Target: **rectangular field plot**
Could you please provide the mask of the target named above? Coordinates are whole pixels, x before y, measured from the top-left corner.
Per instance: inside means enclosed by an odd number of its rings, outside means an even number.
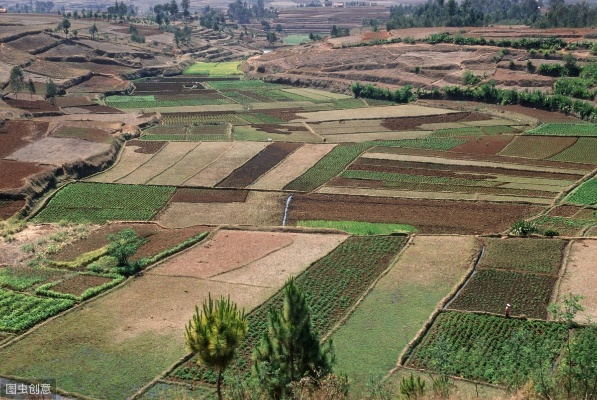
[[[287,142],[310,143],[322,143],[322,138],[316,135],[311,132],[301,124],[261,124],[250,126],[233,126],[233,139],[241,141],[278,141]]]
[[[407,344],[411,340],[443,299],[471,267],[479,247],[474,237],[456,237],[418,236],[413,239],[413,245],[407,247],[391,270],[380,280],[342,327],[332,335],[337,357],[335,372],[348,374],[351,384],[351,394],[360,395],[370,377],[384,376],[396,365],[399,355]]]
[[[290,182],[304,173],[314,165],[333,149],[336,145],[324,144],[305,144],[287,157],[280,163],[260,178],[249,187],[255,189],[276,190],[280,190]]]
[[[545,135],[568,136],[597,136],[597,125],[585,123],[579,124],[567,124],[547,123],[527,132],[524,134],[533,135]]]
[[[193,186],[200,186],[213,187],[225,178],[231,173],[263,150],[269,144],[257,142],[234,142],[232,146],[213,162],[184,182],[184,185]]]
[[[530,362],[535,364],[539,361],[553,362],[559,354],[566,336],[566,328],[560,324],[538,321],[529,321],[492,316],[453,312],[443,312],[438,317],[422,341],[415,349],[407,362],[407,366],[433,371],[437,371],[437,366],[441,364],[447,374],[492,383],[503,383],[511,377],[513,365],[511,360],[521,360],[526,366]],[[519,345],[521,339],[537,350],[525,357],[536,357],[535,360],[520,359],[524,356]],[[528,369],[517,368],[516,373],[521,382],[527,382],[530,373]],[[537,358],[547,356],[547,360]]]
[[[537,136],[517,136],[506,148],[499,153],[500,155],[512,157],[521,157],[535,159],[546,159],[552,157],[573,145],[577,142],[577,137],[559,137]]]
[[[286,143],[272,143],[254,157],[237,169],[215,186],[220,187],[231,187],[244,188],[251,184],[264,174],[274,167],[290,154],[299,148],[302,144]]]
[[[574,218],[558,216],[544,216],[537,218],[532,221],[540,232],[545,232],[548,230],[555,230],[561,236],[580,236],[585,229],[587,227],[596,223],[597,221],[588,219]]]
[[[288,195],[283,193],[273,192],[263,192],[251,191],[244,202],[220,202],[206,201],[200,202],[187,199],[180,199],[183,201],[171,201],[155,219],[163,226],[173,228],[181,228],[201,224],[216,225],[229,224],[234,225],[277,226],[281,225],[284,212],[284,204]]]
[[[284,91],[295,94],[315,100],[324,100],[337,99],[335,100],[344,99],[351,99],[351,97],[346,95],[314,89],[304,88],[293,89],[284,89]]]
[[[195,149],[200,144],[196,143],[184,143],[172,142],[167,144],[164,148],[145,163],[141,165],[138,169],[118,180],[118,183],[133,184],[142,184],[147,183],[178,162]]]
[[[597,284],[597,268],[595,268],[595,261],[597,258],[597,240],[577,240],[572,245],[569,257],[566,266],[566,270],[563,276],[558,296],[560,298],[567,293],[582,295],[581,304],[585,309],[579,312],[576,317],[576,321],[580,323],[585,323],[588,317],[593,321],[597,320],[597,292],[595,288]]]
[[[379,236],[375,237],[350,237],[328,254],[316,262],[295,278],[296,285],[305,291],[308,304],[311,310],[313,329],[323,335],[335,325],[355,303],[370,285],[388,266],[406,242],[406,237],[392,236]],[[265,331],[270,307],[280,307],[284,295],[279,292],[249,315],[249,330],[239,351],[236,367],[242,371],[246,371],[253,349]],[[183,365],[172,373],[173,378],[184,379],[194,378],[200,380],[206,369],[197,368],[192,361]]]
[[[374,107],[356,109],[312,112],[308,113],[298,113],[297,115],[302,118],[305,118],[307,122],[316,122],[361,119],[369,119],[390,118],[416,116],[437,115],[444,115],[456,112],[454,111],[436,108],[413,105],[398,105],[400,106]]]
[[[588,164],[597,165],[597,138],[580,137],[573,145],[554,156],[550,158],[550,160],[574,163]]]
[[[532,318],[546,319],[548,317],[547,308],[558,276],[523,273],[511,271],[487,269],[477,271],[449,307],[450,309],[487,312],[498,314],[503,313],[506,304],[512,304],[511,315],[516,316],[526,316]]]
[[[237,61],[230,62],[221,62],[217,63],[209,62],[197,62],[192,65],[183,71],[183,75],[203,75],[211,77],[221,77],[240,76],[245,75],[239,69],[241,63]]]
[[[64,220],[75,222],[83,222],[104,223],[109,220],[149,220],[167,201],[174,192],[175,188],[166,186],[148,186],[90,183],[78,182],[66,186],[58,192],[35,218],[36,222],[57,222]]]
[[[161,141],[151,142],[146,142],[135,140],[128,142],[125,146],[117,163],[107,170],[101,173],[88,178],[89,181],[109,183],[113,183],[132,173],[141,166],[147,162],[167,144]]]
[[[565,199],[569,203],[583,205],[592,205],[597,204],[597,178],[591,178],[576,189]]]
[[[479,268],[486,268],[501,269],[557,275],[561,265],[564,249],[568,242],[564,240],[552,239],[533,239],[519,238],[508,239],[486,238],[484,241],[486,245],[485,251],[479,263]]]

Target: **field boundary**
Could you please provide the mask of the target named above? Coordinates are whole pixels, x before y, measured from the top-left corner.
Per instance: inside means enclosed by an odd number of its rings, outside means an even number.
[[[459,288],[447,302],[443,305],[442,310],[447,310],[450,306],[458,297],[462,291],[467,286],[470,281],[475,275],[477,271],[478,266],[485,252],[486,246],[482,245],[479,255],[478,255],[471,271],[465,275],[465,279]]]
[[[398,357],[397,362],[395,367],[387,373],[383,380],[386,380],[398,367],[404,367],[407,360],[416,346],[421,342],[426,334],[432,326],[439,315],[443,312],[445,306],[455,294],[463,288],[474,271],[475,269],[476,262],[480,257],[471,260],[471,266],[467,272],[460,281],[438,304],[438,306],[419,330],[411,341],[407,344]],[[479,244],[478,236],[474,236]]]
[[[158,151],[151,155],[151,157],[141,164],[139,166],[129,173],[119,178],[113,182],[111,183],[116,183],[132,174],[141,168],[150,161],[158,154],[162,151],[167,147],[167,144],[161,147]]]
[[[147,185],[149,181],[150,181],[158,177],[171,169],[181,162],[188,155],[192,152],[204,142],[198,142],[195,147],[194,147],[188,151],[181,157],[178,160],[171,164],[165,169],[164,169],[157,174],[150,178],[145,181],[142,185]],[[167,145],[162,147],[160,151],[164,148],[168,146]],[[135,171],[142,167],[143,166],[139,166]]]
[[[381,278],[388,274],[398,261],[408,246],[410,246],[416,234],[411,235],[400,251],[394,256],[389,265],[371,284],[365,291],[357,301],[345,314],[330,330],[327,334],[322,337],[320,341],[323,342],[327,341],[333,333],[335,333],[339,328],[343,326],[346,322],[352,315],[356,309],[364,300],[367,296],[374,288],[377,284]],[[408,235],[398,234],[392,236],[410,236]],[[388,236],[386,235],[377,235],[380,236]]]
[[[563,255],[559,273],[558,278],[555,285],[550,299],[550,303],[556,303],[560,298],[561,293],[560,292],[562,281],[567,270],[568,265],[572,247],[578,240],[570,240],[564,250],[564,254]],[[548,316],[548,320],[552,320],[550,316]]]
[[[187,182],[192,179],[203,171],[208,168],[215,163],[227,153],[231,150],[236,146],[238,142],[234,141],[233,141],[231,146],[229,147],[211,162],[205,166],[205,167],[198,171],[193,175],[182,183],[183,186],[186,182]],[[194,187],[192,186],[187,186],[190,187]]]
[[[564,200],[567,197],[571,194],[583,184],[587,182],[593,178],[597,177],[597,169],[596,169],[584,175],[581,179],[577,180],[574,184],[568,187],[557,196],[552,201],[550,205],[555,206],[561,204]]]

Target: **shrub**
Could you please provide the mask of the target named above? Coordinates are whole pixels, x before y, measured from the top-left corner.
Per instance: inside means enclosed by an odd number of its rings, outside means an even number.
[[[555,230],[551,229],[549,229],[544,232],[544,236],[549,237],[554,237],[559,236],[559,232]]]
[[[98,273],[106,273],[112,270],[118,266],[118,261],[115,257],[111,256],[102,256],[97,260],[88,265],[87,268],[90,271]]]
[[[511,228],[511,233],[515,235],[524,236],[532,234],[537,232],[537,229],[533,223],[529,221],[521,220],[514,223]]]
[[[481,77],[474,75],[471,71],[465,70],[462,75],[462,80],[463,84],[470,85],[475,85],[481,81]]]

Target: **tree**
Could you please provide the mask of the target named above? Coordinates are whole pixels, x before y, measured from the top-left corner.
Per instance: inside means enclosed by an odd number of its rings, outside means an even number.
[[[213,301],[210,294],[208,300],[203,303],[201,314],[197,306],[193,317],[186,328],[185,337],[188,349],[199,356],[198,361],[208,367],[214,368],[218,370],[217,385],[218,400],[222,400],[221,385],[223,372],[234,358],[235,352],[247,333],[248,323],[244,309],[239,311],[236,304],[228,299],[221,298],[217,302]]]
[[[30,77],[27,84],[27,87],[30,94],[32,100],[32,97],[35,93],[36,95],[36,89],[34,83]]]
[[[57,29],[62,29],[65,34],[65,36],[67,36],[70,28],[71,26],[71,24],[68,18],[65,17],[58,25]]]
[[[11,88],[15,94],[15,97],[18,98],[18,92],[20,92],[24,85],[24,78],[23,73],[20,67],[18,66],[14,66],[11,70],[9,79],[9,83]]]
[[[267,41],[272,45],[277,41],[277,37],[275,33],[276,32],[268,32],[267,35]]]
[[[331,341],[322,346],[318,337],[312,330],[310,311],[306,299],[305,293],[298,288],[292,278],[284,286],[284,302],[282,311],[277,310],[272,307],[269,311],[269,326],[268,333],[262,336],[260,345],[255,349],[253,356],[253,373],[260,382],[260,386],[270,394],[273,398],[278,399],[289,393],[291,383],[306,377],[324,377],[331,372],[334,356]]]
[[[55,98],[58,94],[58,88],[54,81],[52,79],[48,79],[46,82],[45,89],[45,98],[48,99],[53,104],[55,100]]]
[[[125,266],[129,264],[129,259],[137,250],[144,241],[144,239],[139,237],[133,229],[127,228],[115,234],[107,235],[110,242],[107,247],[107,254],[116,258],[120,266]]]
[[[92,38],[93,40],[95,36],[99,32],[97,27],[95,23],[89,28],[89,30],[88,31]]]
[[[181,2],[181,6],[183,10],[183,17],[186,18],[190,17],[189,6],[190,8],[190,0],[182,0]]]

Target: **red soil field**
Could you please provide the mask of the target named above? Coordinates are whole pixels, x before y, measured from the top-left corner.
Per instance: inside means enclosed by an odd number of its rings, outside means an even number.
[[[25,179],[30,176],[31,176],[50,169],[48,167],[44,167],[34,163],[9,160],[0,160],[0,189],[16,189],[25,185]]]
[[[98,286],[111,281],[112,279],[103,277],[88,275],[81,274],[69,279],[64,281],[52,287],[51,290],[62,293],[72,294],[77,296],[81,296],[87,289]]]
[[[576,174],[548,172],[531,171],[517,170],[505,168],[500,168],[458,165],[446,165],[423,162],[417,162],[363,158],[356,160],[348,169],[360,169],[372,166],[384,167],[389,169],[394,168],[404,168],[406,172],[411,174],[420,175],[419,169],[433,171],[436,176],[444,176],[439,174],[443,171],[449,171],[480,174],[486,174],[489,176],[495,176],[496,174],[509,176],[572,180],[579,180],[583,175]],[[470,179],[482,179],[479,175],[473,176]],[[458,176],[463,177],[463,175]]]
[[[79,107],[86,106],[95,105],[95,103],[91,101],[86,97],[57,97],[55,100],[55,104],[59,107]]]
[[[514,136],[506,135],[488,135],[486,136],[470,136],[465,138],[468,142],[450,149],[454,152],[471,153],[487,155],[495,155],[502,150],[513,140]]]
[[[132,140],[127,142],[127,146],[134,146],[139,148],[135,150],[135,153],[150,154],[155,154],[165,146],[167,142],[163,141],[148,141],[136,140]]]
[[[7,219],[11,217],[22,209],[25,205],[26,201],[24,200],[0,200],[0,219]]]
[[[119,114],[124,112],[120,110],[109,106],[94,104],[96,105],[81,106],[76,108],[79,108],[88,111],[91,113],[100,113],[115,114]]]
[[[514,112],[522,114],[530,117],[535,118],[542,122],[554,122],[579,121],[579,119],[572,116],[566,115],[562,113],[535,109],[536,108],[525,107],[518,105],[509,105],[505,106],[493,106],[501,110]]]
[[[303,145],[300,143],[295,143],[275,142],[268,146],[254,157],[233,172],[216,186],[219,187],[245,187],[251,184],[268,171],[275,166],[295,150]]]
[[[543,160],[537,160],[517,158],[501,156],[476,154],[472,153],[459,153],[451,151],[430,150],[422,149],[415,149],[392,147],[388,148],[375,149],[375,152],[381,152],[391,154],[400,154],[449,158],[463,160],[482,161],[517,164],[521,165],[540,166],[544,167],[568,169],[583,170],[588,172],[593,170],[593,166],[580,164],[576,164]]]
[[[362,41],[367,41],[378,40],[387,39],[390,37],[390,33],[386,31],[380,31],[376,32],[366,32],[361,35]]]
[[[196,203],[226,203],[239,202],[244,203],[249,192],[250,191],[244,190],[216,189],[205,189],[183,188],[179,188],[171,198],[169,202]]]
[[[58,107],[53,105],[48,102],[41,100],[32,100],[23,99],[26,95],[22,94],[18,100],[7,98],[3,99],[9,106],[25,110],[32,112],[57,112],[61,110]]]
[[[345,220],[407,224],[415,226],[423,233],[434,233],[485,234],[503,232],[514,222],[539,212],[542,207],[524,204],[437,200],[405,199],[386,198],[362,196],[330,195],[318,194],[298,194],[293,197],[290,207],[289,215],[290,221],[317,219],[322,220]]]
[[[87,80],[68,89],[67,92],[76,93],[100,93],[117,90],[122,90],[126,89],[129,84],[121,79],[96,75]]]
[[[404,130],[411,130],[416,129],[423,124],[438,123],[461,122],[467,122],[493,119],[490,116],[478,113],[462,112],[461,113],[457,113],[441,115],[411,117],[389,118],[385,119],[381,125],[389,129],[397,131]]]
[[[4,125],[0,126],[0,157],[4,157],[8,156],[18,149],[27,145],[29,141],[33,141],[43,137],[48,128],[49,123],[45,122],[26,121],[16,120],[9,120],[4,123]]]
[[[568,205],[561,205],[563,206],[558,206],[551,210],[548,214],[550,216],[571,217],[581,210],[583,208],[581,207],[574,206]]]
[[[182,229],[169,229],[163,228],[156,224],[150,223],[117,223],[104,226],[90,234],[87,238],[79,240],[66,246],[50,258],[57,261],[70,261],[87,252],[95,250],[104,246],[109,243],[107,236],[118,232],[127,228],[133,229],[140,236],[148,239],[147,243],[143,244],[131,258],[133,261],[141,259],[145,257],[151,256],[168,249],[202,232],[213,230],[213,228],[202,226],[194,226]]]

